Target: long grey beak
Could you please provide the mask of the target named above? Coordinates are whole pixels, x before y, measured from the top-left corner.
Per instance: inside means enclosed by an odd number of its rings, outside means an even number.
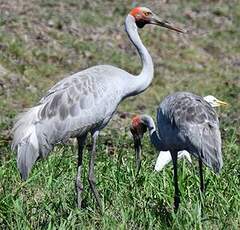
[[[142,149],[141,140],[139,137],[134,137],[134,144],[135,152],[136,166],[137,174],[138,176],[141,166],[141,153]]]
[[[160,18],[155,15],[154,15],[151,20],[150,23],[151,24],[157,25],[163,27],[168,28],[168,29],[176,31],[182,33],[186,33],[186,30],[179,28],[176,26],[165,20],[160,19]]]

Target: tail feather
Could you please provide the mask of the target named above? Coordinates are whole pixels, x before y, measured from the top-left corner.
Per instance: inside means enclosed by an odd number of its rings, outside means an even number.
[[[223,166],[223,162],[221,148],[221,137],[220,132],[218,128],[213,126],[209,126],[203,130],[202,139],[202,146],[200,156],[204,164],[213,169],[215,173],[219,173],[221,169]]]
[[[17,156],[17,165],[21,175],[21,179],[26,180],[31,169],[33,165],[39,156],[38,149],[34,147],[34,146],[31,142],[31,137],[29,137],[24,140],[21,143],[18,147]]]
[[[32,108],[26,112],[19,115],[16,124],[15,123],[12,133],[13,131],[13,135],[12,150],[13,150],[17,152],[17,165],[23,180],[26,180],[31,169],[33,165],[39,156],[39,144],[37,136],[36,127],[37,121],[38,123],[38,118],[39,106]]]

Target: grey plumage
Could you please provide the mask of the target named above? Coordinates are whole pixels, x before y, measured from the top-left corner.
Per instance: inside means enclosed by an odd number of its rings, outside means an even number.
[[[153,76],[153,66],[152,59],[146,48],[142,43],[138,33],[137,25],[141,23],[141,28],[146,24],[153,24],[168,28],[180,32],[184,32],[180,29],[175,27],[168,22],[162,21],[148,9],[144,7],[138,7],[127,15],[125,22],[125,26],[127,34],[139,53],[143,67],[141,72],[137,77],[121,69],[107,65],[103,65],[95,66],[79,72],[68,77],[59,82],[49,90],[45,96],[40,100],[39,104],[21,115],[18,120],[13,129],[14,136],[12,146],[13,150],[17,151],[17,162],[19,170],[23,179],[26,179],[33,165],[37,159],[46,157],[53,148],[56,143],[64,141],[71,137],[76,137],[78,141],[78,170],[76,182],[76,186],[78,198],[78,207],[81,207],[81,200],[82,185],[81,180],[82,158],[82,154],[87,133],[91,133],[93,140],[93,145],[90,157],[88,180],[95,197],[99,206],[101,206],[99,195],[95,187],[94,164],[96,153],[96,142],[98,137],[99,131],[105,127],[115,112],[120,102],[127,97],[136,95],[144,91],[151,83]]]
[[[25,175],[22,179],[26,179],[27,175],[35,161],[38,157],[43,158],[51,151],[56,143],[66,140],[71,137],[79,136],[96,128],[103,128],[108,122],[114,113],[124,94],[124,80],[127,80],[126,75],[123,70],[110,66],[97,66],[88,69],[64,79],[51,88],[44,97],[40,100],[39,104],[20,116],[13,129],[14,133],[12,148],[18,152],[18,160],[22,164],[18,164],[21,174]],[[24,147],[31,142],[31,138],[36,140],[35,147],[36,157],[32,157],[33,149]]]
[[[207,102],[201,97],[188,92],[177,92],[166,97],[159,106],[157,114],[157,120],[160,139],[164,140],[166,146],[169,150],[173,149],[179,151],[186,150],[197,157],[200,157],[204,164],[211,168],[218,173],[222,167],[223,164],[221,150],[221,138],[219,128],[219,123],[217,115],[215,111],[208,102]]]
[[[173,163],[174,175],[175,196],[174,199],[175,210],[177,210],[179,206],[180,200],[178,184],[177,167],[178,152],[185,150],[196,157],[199,161],[200,183],[201,191],[204,191],[202,163],[213,169],[217,173],[219,173],[223,165],[221,149],[221,138],[219,128],[219,121],[216,113],[212,106],[201,97],[188,92],[177,92],[165,97],[159,106],[157,112],[157,130],[153,119],[147,115],[142,115],[134,117],[132,121],[131,130],[134,139],[136,155],[140,159],[141,145],[140,139],[143,137],[143,133],[148,129],[150,134],[150,138],[152,143],[158,151],[170,151]],[[138,171],[141,166],[138,159],[137,164]]]
[[[12,150],[16,151],[17,153],[17,165],[20,171],[22,179],[26,180],[29,172],[31,169],[34,163],[37,159],[39,156],[39,147],[35,125],[38,121],[37,119],[37,115],[39,107],[33,107],[27,111],[23,113],[22,113],[17,117],[17,121],[14,126],[12,131],[14,134],[12,145]]]

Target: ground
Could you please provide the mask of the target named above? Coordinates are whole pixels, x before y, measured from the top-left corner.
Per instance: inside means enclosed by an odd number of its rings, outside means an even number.
[[[0,5],[0,160],[0,225],[2,229],[67,229],[71,228],[92,229],[238,229],[240,225],[240,157],[240,137],[239,105],[240,97],[240,4],[238,0],[172,1],[120,1],[34,0],[1,0]],[[84,159],[84,207],[81,211],[76,208],[74,182],[76,171],[76,151],[73,144],[57,146],[54,151],[46,160],[38,162],[34,167],[27,182],[21,182],[16,166],[15,153],[10,151],[11,131],[15,116],[25,108],[35,105],[47,90],[51,86],[63,77],[96,64],[111,64],[136,74],[140,72],[141,64],[134,48],[130,43],[124,30],[124,19],[129,10],[137,4],[147,6],[162,18],[172,21],[189,31],[184,35],[147,25],[139,33],[154,60],[155,76],[151,87],[139,96],[125,100],[120,106],[114,119],[101,134],[98,144],[96,166],[97,187],[100,192],[104,208],[103,214],[98,209],[88,186],[87,179],[88,149]],[[134,152],[129,127],[132,114],[147,113],[155,116],[155,111],[162,98],[174,91],[190,91],[203,96],[210,94],[228,102],[229,106],[217,110],[220,118],[223,147],[224,168],[218,176],[205,167],[205,176],[207,187],[206,194],[200,194],[197,163],[190,165],[184,161],[179,162],[179,181],[182,201],[178,214],[173,212],[172,166],[168,166],[163,172],[155,173],[152,168],[157,154],[145,136],[143,146],[143,162],[140,176],[135,176]]]

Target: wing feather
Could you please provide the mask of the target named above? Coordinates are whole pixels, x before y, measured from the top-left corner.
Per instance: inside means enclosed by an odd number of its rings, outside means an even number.
[[[201,158],[204,164],[211,168],[216,172],[219,172],[222,167],[223,163],[221,149],[221,137],[219,127],[219,123],[217,115],[215,111],[202,97],[195,95],[191,93],[182,92],[178,92],[167,97],[160,106],[158,120],[165,121],[163,122],[168,123],[165,128],[165,132],[164,136],[168,131],[170,133],[169,138],[173,138],[174,135],[178,137],[174,140],[176,148],[184,149],[194,154],[194,153]],[[169,131],[169,126],[172,131]]]
[[[54,145],[55,143],[83,133],[87,130],[96,127],[100,127],[108,122],[122,98],[121,92],[117,93],[118,83],[122,81],[117,68],[115,69],[109,66],[100,66],[85,70],[64,79],[51,88],[46,95],[40,101],[39,105],[41,108],[39,111],[38,116],[40,121],[37,128],[38,130],[39,136],[43,135],[43,139],[48,139],[49,145]],[[114,82],[110,81],[114,76],[118,76]],[[105,73],[109,70],[109,74]]]

